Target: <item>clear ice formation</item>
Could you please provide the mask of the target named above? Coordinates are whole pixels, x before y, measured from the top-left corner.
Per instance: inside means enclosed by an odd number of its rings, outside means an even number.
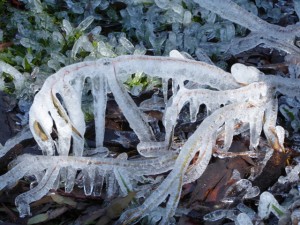
[[[30,214],[29,204],[47,194],[49,190],[58,188],[60,181],[64,183],[66,192],[71,192],[76,180],[80,179],[86,195],[100,195],[105,182],[107,196],[114,196],[118,193],[124,196],[130,191],[136,191],[146,198],[142,205],[126,210],[115,224],[131,224],[148,215],[152,215],[160,204],[166,201],[160,224],[167,224],[171,221],[179,202],[182,185],[194,181],[200,177],[208,165],[220,129],[225,130],[223,151],[227,151],[231,144],[233,136],[248,129],[250,136],[250,149],[254,149],[258,146],[260,135],[263,130],[271,146],[279,151],[283,150],[282,134],[276,133],[281,130],[276,126],[277,110],[276,92],[278,91],[288,96],[298,95],[299,80],[278,78],[274,76],[266,76],[255,68],[238,64],[233,66],[231,74],[209,64],[192,60],[164,57],[138,56],[122,56],[114,58],[107,58],[74,64],[63,68],[46,80],[44,85],[36,96],[29,113],[30,117],[29,125],[33,136],[41,148],[43,155],[22,155],[13,162],[13,168],[0,177],[0,189],[12,187],[18,180],[27,175],[35,175],[38,185],[29,191],[18,196],[15,202],[22,217]],[[137,148],[140,154],[140,158],[129,160],[127,154],[121,154],[117,158],[105,157],[87,157],[84,148],[85,121],[81,106],[81,100],[84,83],[87,78],[91,79],[96,129],[96,148],[105,149],[103,145],[107,93],[112,92],[116,101],[140,142]],[[164,83],[171,78],[176,90],[171,98],[167,99],[163,120],[166,132],[164,141],[157,141],[144,113],[133,101],[123,83],[132,73],[143,72],[149,76],[160,77]],[[190,107],[190,120],[194,121],[201,104],[205,104],[210,113],[178,151],[171,150],[174,130],[180,110],[187,103]],[[158,175],[170,171],[167,176],[157,187],[157,181],[149,180],[143,185],[147,175]],[[190,81],[210,89],[198,88],[190,89],[185,85],[186,81]],[[151,182],[156,188],[152,193],[144,191],[151,186]],[[58,139],[53,139],[51,135],[55,126]],[[241,129],[237,128],[241,123],[248,124]],[[189,164],[197,154],[197,160]],[[169,91],[165,87],[162,91]]]
[[[290,214],[287,207],[281,206],[275,198],[270,192],[265,191],[261,194],[259,199],[257,213],[242,203],[239,203],[236,207],[236,209],[226,209],[216,210],[205,215],[204,220],[212,221],[216,221],[225,218],[227,218],[235,222],[236,225],[248,225],[264,223],[263,222],[264,219],[268,219],[272,212],[279,220],[278,224],[288,224],[290,221],[290,219],[294,220],[299,214],[295,209],[293,212],[295,217],[291,216],[291,218],[286,218]],[[290,206],[289,209],[293,207],[294,206]],[[288,219],[287,220],[283,222],[284,219]]]
[[[25,77],[16,69],[12,66],[4,62],[0,61],[0,74],[2,78],[2,73],[4,72],[12,76],[13,77],[13,81],[16,89],[19,90],[21,89],[24,83],[25,79]],[[5,86],[5,84],[4,79],[3,81],[1,77],[0,82],[0,90],[3,90]]]
[[[253,225],[253,224],[249,216],[245,213],[240,213],[237,217],[235,221],[235,224],[238,225]]]
[[[236,220],[237,216],[239,215],[239,211],[234,209],[230,210],[224,210],[220,209],[222,210],[216,210],[210,213],[206,214],[203,218],[205,220],[214,222],[224,218],[227,218],[232,220]]]
[[[16,144],[28,139],[30,139],[32,138],[32,134],[28,126],[27,126],[23,128],[22,131],[17,134],[17,135],[10,139],[5,142],[4,146],[0,146],[0,158],[4,156],[9,150],[13,148]]]
[[[284,214],[285,214],[287,210],[281,206],[272,194],[266,191],[267,192],[263,192],[260,196],[258,208],[258,215],[261,219],[265,219],[268,218],[271,212],[278,218],[279,218]]]
[[[290,79],[271,75],[267,76],[255,68],[235,63],[230,74],[213,65],[201,52],[197,53],[208,63],[193,61],[173,51],[175,58],[142,56],[122,56],[78,63],[63,68],[48,78],[36,96],[29,113],[29,125],[33,136],[41,148],[43,155],[21,155],[12,164],[12,169],[0,177],[0,190],[11,187],[20,179],[28,175],[35,175],[38,185],[17,197],[15,203],[22,217],[30,214],[29,204],[47,194],[50,189],[58,189],[60,182],[65,185],[65,192],[71,192],[77,180],[83,187],[86,195],[100,195],[106,185],[106,194],[111,197],[118,193],[124,196],[130,191],[137,191],[137,196],[146,197],[142,205],[126,210],[115,224],[131,224],[148,215],[152,218],[159,216],[161,225],[171,222],[179,202],[182,185],[198,179],[207,167],[220,130],[224,130],[223,151],[227,151],[231,144],[233,136],[245,131],[250,132],[250,151],[258,146],[260,136],[263,131],[271,147],[276,150],[283,151],[283,128],[276,126],[278,106],[275,92],[291,97],[300,96],[300,79]],[[96,151],[106,148],[103,146],[107,93],[111,92],[140,142],[137,147],[140,157],[133,159],[128,158],[127,154],[120,154],[116,159],[108,156],[100,157],[88,157],[84,148],[84,136],[86,127],[81,106],[82,94],[84,83],[87,78],[91,79],[96,130]],[[222,43],[224,50],[236,54],[259,45],[280,49],[294,56],[300,53],[299,48],[293,44],[300,30],[299,24],[285,27],[270,24],[229,0],[194,0],[202,7],[250,30],[250,35],[242,38],[233,38],[228,47]],[[143,72],[148,75],[161,78],[165,107],[163,121],[166,131],[164,141],[157,140],[145,114],[134,102],[123,84],[128,77],[137,72]],[[182,146],[174,151],[171,146],[179,112],[187,103],[190,108],[190,121],[194,122],[201,104],[205,105],[210,113]],[[270,212],[277,213],[272,204],[278,209],[284,211],[269,192],[263,192],[260,197],[258,213],[261,218],[266,218]],[[252,223],[243,210],[233,210],[229,212],[219,211],[213,217],[227,217],[239,223],[245,222]],[[23,85],[24,77],[16,69],[0,61],[0,71],[11,74],[14,78],[14,86],[18,89]],[[74,29],[68,21],[63,20],[63,27],[67,35],[71,35],[75,30],[85,30],[93,20],[93,16],[88,18]],[[161,44],[166,41],[166,37],[163,35],[155,37],[150,35],[150,42],[156,53],[160,53]],[[83,37],[74,45],[71,56],[75,58],[78,51],[82,48],[89,52],[92,47],[84,44],[88,41]],[[280,179],[282,183],[298,179],[300,169],[297,165],[287,176]],[[120,38],[119,42],[130,54],[134,50],[126,38]],[[155,0],[159,7],[176,9],[176,4]],[[114,53],[99,43],[99,50],[108,57],[115,57]],[[147,176],[164,174],[170,172],[162,181]],[[168,99],[168,82],[172,80],[172,97]],[[27,131],[14,140],[18,141],[31,136]],[[2,149],[1,156],[9,149],[12,142],[10,140]],[[192,17],[185,11],[183,20],[188,23]],[[158,215],[157,210],[162,202],[165,206]],[[57,140],[51,137],[54,127],[57,134]],[[4,82],[0,79],[0,89],[4,89]],[[240,123],[248,125],[239,128]],[[184,85],[190,82],[197,85]],[[299,15],[299,6],[295,9]],[[197,159],[191,162],[197,154]]]
[[[261,44],[266,47],[279,49],[290,54],[299,55],[300,51],[298,47],[294,44],[300,30],[299,24],[291,25],[286,27],[282,27],[277,25],[271,24],[261,19],[257,16],[253,14],[233,1],[229,0],[220,1],[216,0],[194,0],[194,2],[198,3],[201,7],[205,8],[217,14],[223,18],[227,19],[248,29],[251,31],[250,35],[242,38],[234,38],[229,45],[225,47],[229,52],[233,54],[237,54],[242,52],[253,48]],[[300,11],[299,10],[299,3],[295,3],[296,12]],[[224,44],[222,43],[220,47],[224,49]]]

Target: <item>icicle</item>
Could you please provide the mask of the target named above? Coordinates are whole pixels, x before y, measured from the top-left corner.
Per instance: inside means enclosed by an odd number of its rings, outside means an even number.
[[[250,119],[250,149],[256,148],[258,146],[261,133],[263,125],[263,117],[264,111],[262,110],[257,110],[256,114],[254,115],[253,116],[251,121]]]
[[[108,198],[109,198],[113,197],[116,193],[117,189],[116,191],[117,186],[116,188],[116,181],[117,183],[115,176],[113,172],[109,173],[107,173],[106,176],[106,193]]]
[[[224,145],[222,150],[227,152],[230,147],[231,146],[234,133],[234,128],[235,124],[234,120],[229,120],[225,122],[225,132]]]
[[[77,170],[71,166],[68,166],[66,169],[66,173],[67,177],[66,175],[65,188],[65,192],[68,193],[72,192],[75,182],[76,174],[77,174]]]
[[[75,156],[82,156],[84,147],[84,140],[83,138],[85,130],[85,123],[84,116],[83,112],[81,108],[81,98],[84,80],[84,77],[80,77],[79,79],[73,80],[69,77],[65,77],[65,83],[72,82],[72,86],[67,84],[63,85],[62,83],[62,88],[59,93],[61,94],[63,102],[65,106],[70,121],[72,133],[71,134],[73,138],[73,152]],[[55,87],[59,89],[59,86]],[[75,108],[78,110],[73,110]]]
[[[52,94],[52,99],[54,107],[55,108],[51,108],[50,114],[56,126],[56,129],[59,135],[58,136],[58,141],[57,150],[59,155],[68,155],[69,153],[71,143],[72,129],[72,125],[71,125],[69,120],[67,114],[57,98],[55,94]]]
[[[86,168],[82,171],[83,175],[83,184],[85,195],[89,196],[90,195],[93,193],[94,182],[95,178],[95,167],[89,166],[91,167]]]
[[[142,141],[148,141],[155,140],[155,137],[149,125],[145,122],[145,118],[136,105],[125,89],[120,83],[116,76],[117,76],[114,69],[113,70],[109,76],[108,83],[110,87],[111,91],[112,89],[114,94],[115,99],[129,123],[131,128],[134,130],[141,142]]]
[[[168,96],[168,80],[170,79],[164,79],[163,77],[162,82],[162,90],[165,104],[167,104]]]
[[[67,168],[66,167],[62,167],[60,170],[60,178],[59,182],[63,184],[66,184],[67,178]]]
[[[95,196],[100,196],[102,191],[104,181],[105,173],[106,172],[99,170],[101,169],[96,167],[95,172],[93,192],[94,197]]]
[[[277,134],[276,133],[276,124],[278,107],[278,103],[277,99],[273,99],[268,102],[267,101],[265,115],[264,117],[266,121],[265,122],[263,128],[265,134],[270,144],[275,150],[282,151],[278,138]]]
[[[53,187],[49,189],[51,189],[56,190],[60,188],[61,178],[61,177],[63,174],[62,173],[62,169],[59,169],[59,172],[57,176],[55,181],[54,182],[52,186]],[[40,183],[42,179],[37,182]]]
[[[92,81],[92,89],[94,105],[94,113],[95,125],[96,143],[96,147],[103,147],[104,134],[105,128],[105,116],[106,112],[107,96],[107,83],[106,78],[103,74],[99,74],[98,77],[93,78]]]
[[[194,101],[196,101],[193,97],[193,100],[192,98],[190,102],[189,100],[190,119],[190,122],[194,123],[194,121],[195,123],[197,119],[197,115],[199,110],[199,104],[196,102]]]
[[[128,175],[126,170],[123,170],[115,168],[114,170],[114,174],[119,185],[122,196],[127,196],[129,191],[133,191],[133,187],[132,186]]]
[[[173,78],[172,81],[172,93],[174,97],[177,93],[178,91],[178,89],[180,84],[176,78]],[[180,86],[180,87],[184,87],[182,86],[184,85]]]
[[[276,131],[278,139],[279,144],[281,147],[281,149],[284,149],[284,144],[285,132],[284,128],[280,126],[276,126]]]

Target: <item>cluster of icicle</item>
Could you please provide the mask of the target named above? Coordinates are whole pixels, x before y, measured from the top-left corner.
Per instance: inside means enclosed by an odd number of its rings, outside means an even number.
[[[29,191],[18,196],[15,202],[22,217],[30,214],[29,204],[39,199],[48,193],[50,189],[56,189],[64,185],[66,192],[71,192],[79,175],[86,195],[100,195],[105,182],[107,196],[114,196],[117,191],[124,196],[130,191],[137,191],[137,196],[146,197],[142,204],[123,213],[116,224],[131,224],[146,216],[151,216],[160,204],[164,203],[165,209],[160,211],[159,224],[169,224],[179,203],[182,185],[198,179],[207,167],[216,141],[223,139],[223,151],[227,151],[231,144],[233,136],[249,130],[250,136],[250,149],[255,149],[258,145],[260,136],[263,131],[271,147],[277,150],[283,150],[283,128],[276,126],[277,110],[276,92],[292,97],[300,95],[300,81],[271,75],[266,76],[257,69],[239,64],[233,65],[230,74],[212,65],[183,58],[140,56],[121,56],[113,59],[108,58],[66,66],[48,78],[37,95],[30,110],[30,129],[44,155],[22,155],[13,162],[13,168],[0,177],[0,190],[12,187],[17,181],[25,176],[34,175],[38,184]],[[86,79],[91,79],[93,99],[96,137],[96,151],[105,153],[109,151],[103,144],[105,125],[105,117],[107,94],[111,92],[140,142],[137,148],[141,158],[129,159],[126,153],[120,154],[116,159],[106,154],[101,157],[85,157],[84,136],[86,127],[81,106],[82,91]],[[230,51],[234,53],[247,50],[259,44],[263,44],[268,47],[276,47],[288,53],[299,54],[299,50],[294,44],[295,38],[300,29],[298,25],[284,28],[269,24],[254,16],[231,1],[195,0],[202,6],[230,20],[250,29],[253,33],[245,38],[233,40]],[[160,77],[164,83],[162,89],[166,105],[164,112],[163,123],[165,127],[165,141],[157,141],[153,131],[146,117],[129,95],[123,84],[126,79],[136,72],[143,72],[150,76]],[[200,105],[205,104],[210,113],[179,150],[172,147],[174,129],[181,109],[188,104],[190,108],[190,120],[195,121]],[[165,179],[161,182],[157,179],[150,179],[148,175],[159,175],[169,172]],[[168,82],[172,79],[172,97],[168,98]],[[17,71],[8,71],[19,77]],[[52,137],[55,129],[57,138]]]
[[[86,195],[100,195],[105,181],[107,196],[113,196],[118,192],[124,196],[130,191],[136,191],[138,196],[146,196],[145,200],[140,206],[130,209],[122,214],[116,224],[130,224],[154,212],[159,205],[166,201],[165,209],[160,212],[160,224],[168,224],[174,214],[179,202],[182,185],[194,181],[200,177],[206,168],[212,155],[212,149],[218,140],[223,139],[223,151],[227,151],[231,144],[234,135],[249,131],[250,135],[250,148],[255,149],[258,145],[262,129],[273,149],[283,150],[282,127],[276,127],[277,110],[276,91],[288,96],[300,96],[300,81],[296,79],[286,79],[270,75],[266,76],[254,67],[248,67],[241,64],[235,64],[229,73],[207,63],[181,58],[141,56],[121,56],[116,58],[108,58],[69,65],[48,78],[35,98],[31,108],[29,126],[34,137],[43,152],[43,155],[22,155],[13,162],[13,168],[0,177],[0,189],[9,188],[26,175],[34,175],[38,184],[29,191],[18,196],[15,201],[21,216],[30,214],[30,204],[48,193],[50,189],[56,189],[64,185],[66,192],[71,192],[79,174]],[[127,154],[122,152],[116,159],[105,154],[101,157],[85,157],[84,136],[86,127],[81,106],[82,92],[86,78],[91,80],[96,134],[96,150],[100,152],[110,151],[103,145],[105,126],[105,117],[107,94],[112,93],[118,105],[141,142],[136,146],[141,158],[128,159]],[[162,88],[166,103],[163,120],[165,128],[165,141],[157,141],[144,113],[140,110],[126,90],[123,83],[132,74],[141,71],[150,76],[160,77],[164,83]],[[205,104],[210,113],[180,149],[172,149],[173,134],[177,119],[182,107],[189,104],[190,118],[194,122],[200,106]],[[150,179],[147,175],[158,175],[169,171],[168,175],[153,192],[149,194],[151,185],[157,186],[157,179]],[[172,96],[168,98],[168,82],[172,80]],[[55,129],[57,138],[53,139],[52,130]]]

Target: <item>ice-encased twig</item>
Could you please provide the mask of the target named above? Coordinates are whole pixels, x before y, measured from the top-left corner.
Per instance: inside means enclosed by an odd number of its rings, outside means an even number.
[[[49,155],[53,155],[56,149],[59,154],[65,155],[69,153],[71,136],[76,143],[73,146],[73,154],[81,157],[83,149],[83,137],[85,130],[84,116],[81,107],[81,95],[84,81],[88,76],[94,81],[100,77],[104,77],[114,95],[116,100],[130,125],[137,135],[142,141],[151,141],[155,140],[150,127],[146,122],[143,115],[125,90],[122,83],[132,74],[137,72],[142,71],[151,76],[156,76],[166,79],[172,78],[183,84],[184,79],[207,85],[220,90],[225,90],[239,87],[230,74],[214,66],[205,63],[184,59],[176,59],[164,57],[134,56],[122,56],[112,59],[101,59],[97,61],[80,63],[63,68],[45,81],[44,88],[36,95],[35,100],[30,110],[30,115],[29,124],[34,137],[45,154]],[[103,137],[103,128],[97,126],[97,145],[101,145]],[[55,123],[58,134],[58,141],[53,140],[51,134]],[[99,123],[103,118],[104,111],[99,114],[95,114],[95,120]],[[61,103],[57,95],[61,96],[63,103]],[[93,72],[97,69],[97,73]]]
[[[173,216],[178,203],[182,185],[193,181],[200,177],[207,165],[211,156],[213,146],[216,142],[220,130],[225,130],[224,151],[230,146],[233,135],[250,129],[250,146],[256,148],[262,127],[272,146],[279,149],[283,148],[281,135],[277,135],[276,121],[277,113],[275,95],[276,89],[285,94],[289,95],[298,94],[297,85],[271,76],[267,77],[259,71],[249,67],[244,67],[239,64],[233,67],[232,74],[226,72],[214,66],[192,60],[161,57],[137,56],[124,56],[111,59],[101,59],[97,61],[84,62],[65,67],[47,79],[42,89],[36,96],[30,112],[30,127],[35,138],[46,156],[20,156],[14,163],[13,169],[0,177],[0,189],[9,188],[26,175],[34,175],[41,184],[37,196],[44,194],[52,187],[56,188],[58,183],[54,178],[57,170],[61,179],[65,181],[65,191],[71,192],[75,182],[77,171],[81,171],[82,181],[85,193],[99,195],[105,180],[107,189],[107,195],[113,195],[117,189],[118,182],[122,193],[126,194],[127,188],[140,190],[136,183],[141,181],[143,176],[160,174],[172,170],[165,180],[158,187],[145,201],[143,205],[127,212],[120,218],[119,223],[129,223],[150,213],[169,196],[166,209],[161,224],[166,223]],[[92,87],[93,98],[98,98],[99,103],[94,101],[95,119],[100,124],[96,130],[96,138],[97,146],[103,145],[106,92],[111,91],[133,130],[141,141],[138,147],[140,153],[152,158],[131,159],[123,158],[104,158],[82,157],[85,128],[85,123],[83,113],[81,109],[81,97],[84,84],[86,78],[90,78],[94,83]],[[163,121],[166,127],[166,141],[161,143],[154,140],[151,128],[144,116],[125,89],[123,83],[130,75],[141,71],[150,76],[159,77],[165,80],[172,79],[175,95],[169,101]],[[215,111],[203,121],[196,131],[177,152],[167,151],[167,142],[172,141],[170,137],[180,110],[187,101],[191,103],[192,121],[196,118],[198,106],[203,102]],[[215,90],[189,89],[184,85],[185,81],[191,81],[214,89]],[[24,201],[20,197],[18,203],[23,206],[24,212],[28,213],[28,204],[36,199],[24,194]],[[43,184],[46,175],[54,181],[53,185]],[[58,139],[53,141],[51,134],[55,127],[57,131]],[[241,122],[250,126],[243,125],[241,129],[236,128]],[[120,172],[124,172],[125,184],[120,176]],[[197,160],[190,165],[192,160],[198,152]],[[73,142],[73,150],[71,155],[71,138]],[[98,111],[102,101],[104,107]],[[291,92],[289,85],[297,92]],[[152,154],[151,149],[159,150]],[[223,108],[219,108],[221,104],[225,104]]]
[[[247,28],[253,32],[261,34],[263,36],[281,40],[288,43],[293,44],[295,37],[299,34],[300,30],[300,26],[296,25],[285,27],[280,26],[271,24],[266,22],[240,6],[234,2],[230,0],[225,0],[221,1],[215,0],[193,0],[201,6],[220,15],[222,17],[240,25]]]
[[[42,179],[37,186],[32,189],[31,190],[20,195],[16,197],[15,202],[16,205],[20,214],[20,217],[24,217],[27,215],[31,215],[30,212],[30,208],[29,204],[32,202],[40,199],[48,193],[50,189],[52,189],[55,182],[58,178],[59,172],[59,168],[57,167],[53,167],[49,166],[46,170],[45,174]]]
[[[185,183],[189,183],[197,179],[201,176],[209,162],[210,158],[211,158],[212,148],[216,141],[215,136],[217,129],[223,125],[225,121],[233,117],[244,122],[252,123],[252,118],[257,112],[257,107],[264,111],[263,105],[257,105],[250,103],[246,103],[232,104],[217,110],[203,121],[191,137],[187,141],[182,148],[176,161],[173,169],[167,177],[161,184],[145,201],[141,206],[127,211],[122,215],[116,224],[130,224],[142,217],[146,216],[152,211],[169,196],[166,213],[160,223],[161,224],[166,224],[173,215],[178,204],[182,185]],[[197,152],[199,152],[198,158],[195,165],[189,166],[191,161]],[[260,104],[265,103],[262,100]]]
[[[231,74],[224,71],[218,67],[201,62],[185,59],[180,59],[164,57],[135,56],[121,56],[114,59],[113,62],[115,66],[116,73],[121,81],[125,81],[129,74],[133,74],[137,71],[142,71],[146,74],[150,76],[155,76],[167,79],[174,79],[178,80],[178,83],[181,84],[186,80],[192,81],[198,83],[200,83],[204,85],[208,85],[219,90],[224,90],[238,88],[239,86],[232,77]]]
[[[233,1],[229,0],[220,1],[216,0],[193,0],[201,6],[221,16],[222,18],[227,19],[244,27],[252,31],[251,34],[246,37],[233,39],[231,43],[226,48],[230,53],[236,54],[250,49],[261,44],[267,47],[276,48],[284,51],[290,54],[298,55],[300,51],[294,44],[295,38],[300,34],[300,28],[299,24],[283,27],[266,22],[237,4]],[[220,47],[224,49],[224,45]]]
[[[83,179],[85,194],[90,195],[96,191],[97,193],[101,192],[103,180],[102,181],[98,180],[103,178],[98,176],[101,169],[102,173],[102,177],[109,173],[113,174],[122,170],[126,171],[129,180],[140,180],[139,177],[147,175],[154,175],[163,173],[171,170],[177,157],[176,153],[170,152],[159,158],[151,159],[128,160],[121,158],[103,158],[83,157],[61,156],[41,156],[23,155],[16,159],[14,167],[4,175],[0,176],[0,189],[9,188],[15,184],[20,179],[26,175],[34,175],[46,170],[46,172],[36,188],[19,196],[16,200],[21,216],[30,215],[29,205],[30,203],[39,199],[46,194],[52,188],[55,181],[58,177],[60,171],[67,167],[67,176],[65,180],[65,187],[67,192],[72,191],[74,184],[76,172],[80,170],[83,171]],[[124,185],[119,178],[118,180],[120,186]],[[110,188],[108,183],[106,188]],[[51,179],[51,182],[46,180]],[[118,178],[119,174],[116,175]]]
[[[291,97],[300,96],[300,80],[298,79],[291,78],[287,79],[286,78],[274,75],[269,75],[267,76],[260,71],[256,68],[251,66],[246,66],[242,64],[239,63],[232,65],[231,72],[235,80],[239,83],[245,85],[250,84],[254,82],[264,82],[271,90],[272,88],[274,92],[280,92],[280,93]]]
[[[190,112],[195,112],[197,115],[200,105],[204,104],[210,112],[212,112],[224,105],[240,102],[255,101],[259,101],[267,95],[267,86],[263,83],[254,83],[247,86],[238,89],[221,91],[216,91],[205,89],[191,89],[193,90],[183,88],[170,100],[168,105],[165,111],[163,120],[166,131],[166,141],[170,141],[172,130],[175,127],[177,118],[183,106],[188,103],[190,104]],[[233,135],[233,132],[227,132],[226,135]],[[258,90],[253,93],[253,89]],[[226,143],[230,147],[231,143]],[[230,123],[229,119],[226,123]]]

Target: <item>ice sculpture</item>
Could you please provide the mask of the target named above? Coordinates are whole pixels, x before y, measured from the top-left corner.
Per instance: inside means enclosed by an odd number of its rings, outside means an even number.
[[[225,131],[223,150],[227,151],[231,144],[233,136],[245,131],[250,132],[250,149],[258,147],[260,135],[263,130],[271,146],[278,151],[283,150],[283,139],[276,134],[279,129],[276,125],[277,111],[276,91],[293,96],[298,93],[299,80],[278,78],[274,76],[266,76],[254,68],[239,64],[234,66],[231,74],[211,65],[193,60],[164,57],[138,56],[122,56],[114,58],[107,58],[79,63],[63,68],[46,80],[42,88],[36,96],[31,108],[29,125],[35,139],[43,152],[43,156],[25,155],[18,157],[13,163],[14,167],[0,178],[0,189],[9,188],[25,175],[35,175],[38,185],[29,191],[18,196],[15,201],[21,216],[30,214],[30,203],[39,199],[51,189],[57,189],[62,181],[66,192],[71,192],[75,183],[77,172],[81,171],[83,187],[86,195],[100,195],[105,181],[107,189],[106,195],[112,196],[117,192],[124,196],[130,191],[138,192],[136,196],[147,196],[142,205],[128,210],[122,214],[116,224],[131,224],[154,212],[159,205],[166,201],[160,224],[167,224],[174,215],[179,202],[182,185],[198,179],[206,168],[212,155],[212,150],[221,131]],[[121,154],[116,158],[108,157],[84,157],[84,145],[85,123],[81,105],[81,99],[84,82],[88,77],[91,81],[96,129],[96,149],[107,150],[103,144],[107,93],[111,92],[140,142],[137,148],[141,158],[131,159],[125,154]],[[125,88],[124,82],[132,73],[143,72],[150,76],[160,77],[164,83],[172,79],[173,96],[168,98],[166,84],[162,85],[166,103],[163,120],[166,132],[164,141],[157,141],[144,114],[135,103]],[[195,121],[200,105],[205,104],[210,112],[208,116],[182,146],[174,151],[171,146],[175,127],[180,111],[186,103],[190,106],[191,121]],[[146,184],[142,183],[148,175],[158,175],[170,171],[168,175],[149,196],[151,181],[155,188],[158,181],[148,178]],[[207,88],[189,88],[186,81],[191,81]],[[55,128],[57,136],[56,140],[51,134]],[[197,159],[191,162],[197,154]]]

